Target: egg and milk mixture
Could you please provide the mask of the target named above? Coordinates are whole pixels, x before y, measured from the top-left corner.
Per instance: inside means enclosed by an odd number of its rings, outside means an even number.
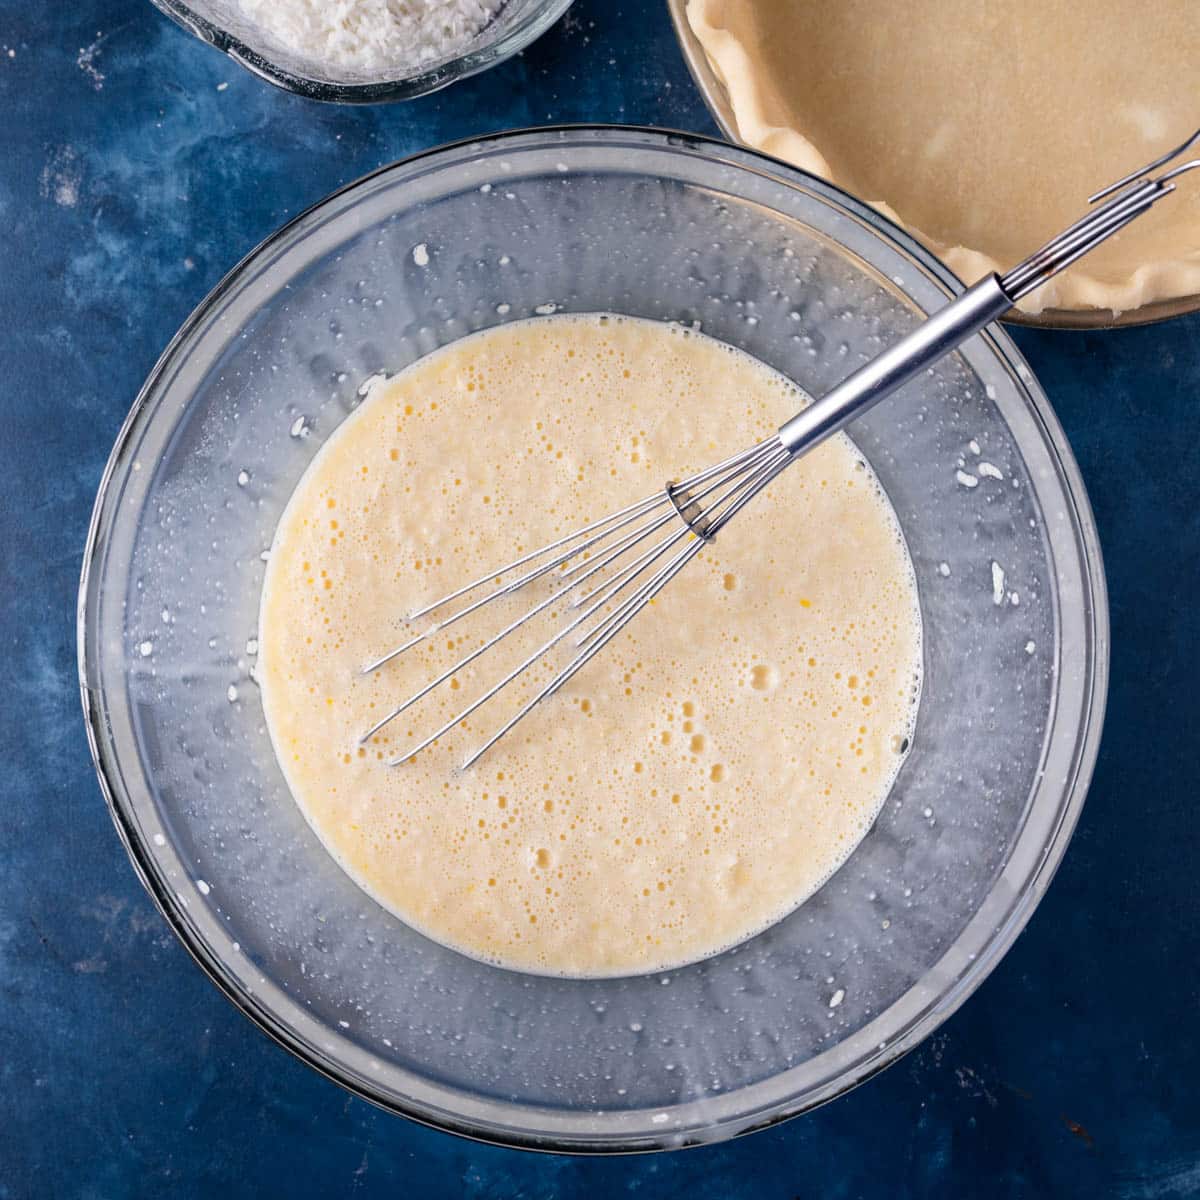
[[[552,632],[552,624],[488,652],[362,745],[364,731],[520,611],[490,606],[368,675],[361,668],[414,634],[405,615],[487,571],[766,437],[803,402],[794,385],[741,352],[680,326],[592,314],[515,322],[450,344],[376,387],[319,452],[289,501],[270,555],[261,610],[259,678],[271,737],[293,795],[326,848],[362,888],[415,929],[467,954],[515,969],[580,977],[638,973],[695,961],[745,939],[788,913],[833,874],[873,823],[895,777],[915,719],[921,667],[921,630],[914,575],[890,503],[851,442],[840,435],[790,467],[589,664],[465,772],[457,765],[548,679],[555,664],[535,669],[406,765],[387,764],[500,678]]]

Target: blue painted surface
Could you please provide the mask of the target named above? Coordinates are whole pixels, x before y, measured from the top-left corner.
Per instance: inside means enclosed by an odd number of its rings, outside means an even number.
[[[290,215],[375,166],[442,141],[504,127],[553,121],[620,120],[711,130],[657,0],[580,0],[564,22],[521,58],[447,92],[402,106],[357,110],[318,107],[269,88],[171,25],[142,0],[0,1],[0,641],[5,664],[0,740],[0,1197],[261,1196],[595,1197],[631,1193],[709,1197],[1117,1196],[1155,1200],[1200,1194],[1200,1035],[1200,925],[1196,895],[1196,750],[1200,724],[1196,587],[1200,577],[1200,319],[1118,334],[1016,334],[1066,426],[1096,506],[1114,607],[1111,715],[1092,792],[1064,866],[1026,933],[980,992],[925,1045],[880,1077],[817,1113],[732,1144],[642,1159],[596,1160],[538,1157],[471,1144],[379,1112],[318,1077],[254,1030],[200,975],[140,890],[110,824],[86,752],[75,681],[74,610],[78,568],[92,497],[121,420],[156,356],[191,308],[235,261]]]

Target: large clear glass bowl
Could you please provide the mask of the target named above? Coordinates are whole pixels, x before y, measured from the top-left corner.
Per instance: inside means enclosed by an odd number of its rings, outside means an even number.
[[[1028,919],[1051,878],[1078,816],[1097,749],[1107,670],[1107,616],[1100,552],[1082,482],[1047,400],[1007,337],[991,329],[851,428],[892,499],[917,569],[926,638],[925,688],[912,750],[877,824],[834,878],[795,913],[744,945],[687,968],[638,978],[577,981],[512,973],[460,956],[408,928],[361,892],[322,849],[290,797],[269,745],[252,669],[263,554],[294,485],[321,444],[357,402],[359,384],[474,330],[547,311],[613,311],[700,324],[819,394],[946,301],[961,285],[905,234],[831,186],[736,147],[690,136],[620,127],[528,131],[444,148],[381,170],[322,202],[260,246],[202,303],[161,357],[122,430],[97,499],[80,588],[80,668],[88,734],[114,818],[140,876],[182,941],[235,1004],[292,1052],[363,1097],[440,1127],[512,1145],[576,1151],[648,1150],[728,1137],[806,1110],[869,1077],[933,1031],[982,981]]]
[[[150,0],[157,8],[199,39],[217,48],[258,76],[279,87],[313,99],[339,103],[373,103],[413,99],[494,66],[524,49],[555,23],[570,6],[573,0],[508,0],[493,20],[458,53],[416,65],[405,71],[395,67],[367,71],[333,68],[281,46],[240,12],[235,0]]]

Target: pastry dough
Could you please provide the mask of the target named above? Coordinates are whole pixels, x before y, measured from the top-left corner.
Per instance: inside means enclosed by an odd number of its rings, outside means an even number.
[[[741,141],[846,187],[910,229],[967,282],[1013,265],[1084,212],[1087,195],[1182,141],[1200,125],[1200,13],[1195,0],[1109,0],[1089,5],[1061,0],[844,0],[688,0],[687,18],[729,96]],[[1122,312],[1156,300],[1200,293],[1200,182],[1196,174],[1179,180],[1179,193],[1021,304],[1026,310],[1104,308]]]

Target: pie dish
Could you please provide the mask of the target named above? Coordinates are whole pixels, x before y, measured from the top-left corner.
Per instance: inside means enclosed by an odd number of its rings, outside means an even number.
[[[898,0],[886,6],[851,0],[833,6],[800,0],[682,0],[684,41],[699,49],[698,80],[732,137],[847,188],[904,225],[968,282],[1011,264],[1081,214],[1091,191],[1187,137],[1200,122],[1193,99],[1200,87],[1193,6],[1186,0],[1161,0],[1151,25],[1133,0],[1082,8],[1060,0],[1010,0],[1006,3],[935,5],[929,0]],[[1022,302],[1023,313],[1059,324],[1130,323],[1200,307],[1200,185],[1182,179],[1178,197]]]

